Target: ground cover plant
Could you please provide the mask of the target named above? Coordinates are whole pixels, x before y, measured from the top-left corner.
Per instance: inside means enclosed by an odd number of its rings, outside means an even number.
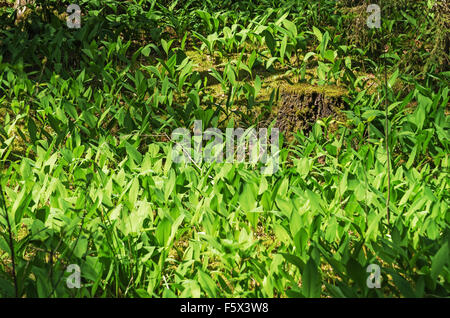
[[[77,2],[81,12],[80,28],[67,27],[69,0],[21,1],[23,8],[8,0],[0,3],[0,297],[448,297],[450,292],[449,134],[448,1],[410,0],[380,1],[381,28],[367,27],[369,1],[299,0],[258,1],[82,0]],[[203,129],[254,128],[280,129],[278,170],[271,174],[261,173],[262,162],[177,161],[172,132],[181,127],[192,132],[200,119]]]

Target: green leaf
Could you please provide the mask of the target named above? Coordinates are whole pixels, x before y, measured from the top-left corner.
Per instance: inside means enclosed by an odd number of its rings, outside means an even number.
[[[200,107],[200,96],[199,98],[198,93],[197,91],[193,89],[189,94],[188,92],[188,95],[189,99],[193,102],[196,107]]]
[[[125,144],[126,150],[129,156],[133,159],[135,163],[140,164],[142,160],[142,154],[133,146],[127,142]]]
[[[280,253],[288,262],[296,266],[300,271],[300,272],[304,272],[306,266],[304,262],[298,257],[297,256],[286,253]]]
[[[399,74],[399,69],[397,69],[391,76],[389,80],[388,81],[388,87],[391,88],[392,88],[396,81]]]
[[[166,202],[167,202],[171,194],[174,192],[176,179],[175,171],[172,168],[169,173],[168,180],[165,182],[164,187],[164,198]]]
[[[271,278],[266,276],[263,280],[263,289],[268,298],[273,298],[273,286],[271,282]]]
[[[262,86],[261,80],[259,76],[260,75],[256,75],[254,86],[255,90],[255,97],[257,96]]]
[[[250,69],[254,68],[253,67],[254,62],[256,61],[257,55],[256,50],[253,50],[247,62]]]
[[[146,45],[142,50],[141,53],[146,57],[148,57],[151,51],[151,44]]]
[[[283,39],[281,43],[280,52],[280,56],[282,60],[284,59],[287,43],[288,36],[286,34],[283,38]]]
[[[269,59],[266,64],[266,69],[269,69],[270,67],[273,63],[274,62],[277,60],[277,57],[273,57]]]
[[[303,61],[305,62],[311,57],[317,55],[313,52],[308,52],[304,57]]]
[[[282,21],[282,22],[285,28],[292,34],[293,38],[296,38],[297,36],[297,29],[296,24],[286,19]]]
[[[316,264],[312,258],[310,258],[307,263],[304,271],[302,277],[302,290],[305,297],[311,298],[315,298],[320,297],[321,291],[321,278]]]
[[[203,272],[204,271],[199,270],[198,273],[198,281],[200,285],[205,292],[208,297],[215,298],[216,296],[217,290],[216,292],[217,287],[215,283],[210,276]]]
[[[93,282],[98,283],[98,281],[102,279],[102,264],[100,261],[99,257],[96,257],[87,255],[86,257],[86,261],[82,264],[81,269],[81,275],[86,278],[92,281]]]
[[[418,131],[422,130],[423,126],[425,122],[426,116],[426,106],[425,104],[419,103],[419,104],[416,109],[414,119],[414,123],[417,127],[417,129]]]
[[[81,258],[86,253],[88,244],[88,240],[87,239],[82,237],[82,238],[79,239],[77,243],[73,253],[77,258]]]
[[[365,235],[366,236],[365,238],[366,242],[370,240],[372,238],[377,236],[378,232],[378,226],[381,219],[383,215],[383,213],[379,213],[375,215],[370,219],[368,228]]]
[[[313,33],[317,38],[320,41],[318,42],[322,42],[323,38],[322,34],[320,30],[314,26],[313,27]]]
[[[445,243],[438,251],[434,256],[432,259],[431,272],[431,276],[433,280],[436,280],[438,276],[442,271],[444,267],[448,262],[449,258],[449,252],[448,243]]]
[[[309,158],[305,157],[298,160],[297,161],[297,171],[300,175],[303,179],[304,178],[309,174],[311,167],[310,163]]]
[[[408,160],[406,164],[405,165],[407,169],[411,169],[410,168],[414,162],[415,157],[416,155],[417,149],[417,145],[415,145],[412,150]]]
[[[321,206],[319,205],[323,202],[322,201],[319,195],[315,193],[308,189],[306,189],[306,194],[309,200],[312,211],[316,212],[321,210]]]
[[[395,273],[392,273],[392,277],[395,285],[399,290],[402,295],[403,296],[409,298],[414,298],[417,296],[416,295],[413,289],[408,281],[407,281],[401,276]]]
[[[253,211],[256,207],[257,201],[256,203],[256,198],[252,184],[246,183],[242,192],[239,198],[239,202],[242,209],[245,213]]]
[[[335,61],[335,58],[337,55],[335,51],[331,50],[326,50],[323,57],[328,60],[332,63],[336,62]]]
[[[138,178],[134,178],[134,179],[130,188],[129,195],[129,201],[131,205],[132,208],[134,208],[138,196],[139,188],[139,182]]]
[[[28,119],[28,129],[30,138],[34,145],[35,141],[36,143],[37,137],[37,127],[34,121],[30,116]]]
[[[166,245],[171,234],[171,232],[172,222],[167,218],[163,218],[165,219],[161,220],[156,229],[156,231],[155,235],[158,242],[160,246],[166,246]]]
[[[326,31],[323,35],[323,37],[320,44],[320,51],[323,58],[326,58],[327,48],[329,40],[330,39],[328,31]],[[334,52],[332,50],[333,54],[334,56]]]
[[[265,30],[264,32],[265,36],[265,41],[268,47],[271,52],[272,56],[276,55],[275,54],[275,48],[276,44],[274,38],[272,34],[269,30]]]
[[[292,242],[291,241],[289,234],[286,229],[282,226],[278,224],[274,224],[274,232],[278,240],[279,240],[282,242],[283,242],[288,245]]]
[[[358,261],[353,258],[350,258],[347,263],[346,265],[346,269],[349,276],[360,288],[364,288],[366,285],[366,273],[364,269]]]
[[[351,57],[347,56],[345,59],[345,65],[350,71],[352,68]]]
[[[302,256],[305,255],[306,250],[309,237],[308,234],[305,229],[301,228],[302,229],[298,230],[294,237],[294,244],[296,248],[296,249]]]

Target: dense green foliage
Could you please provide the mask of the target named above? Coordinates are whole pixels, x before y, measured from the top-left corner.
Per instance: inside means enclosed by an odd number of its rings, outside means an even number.
[[[0,229],[0,295],[6,297],[364,297],[449,297],[450,287],[449,141],[448,32],[444,29],[449,8],[431,1],[382,1],[382,29],[370,29],[365,26],[367,1],[302,0],[216,1],[154,1],[79,0],[83,15],[81,29],[68,29],[64,14],[70,0],[37,1],[19,18],[12,5],[0,4]],[[346,89],[345,120],[329,117],[315,122],[310,132],[294,132],[294,138],[282,142],[279,171],[272,175],[261,175],[258,165],[243,163],[220,163],[178,164],[173,162],[173,144],[168,137],[176,127],[192,128],[195,119],[201,119],[205,128],[272,126],[282,84],[295,86],[301,83],[319,87],[333,85]],[[366,286],[368,264],[381,266],[381,289],[371,289]],[[81,266],[82,288],[67,288],[68,264]],[[382,82],[386,71],[387,93]],[[386,121],[390,135],[386,145]],[[355,22],[362,11],[363,23]]]

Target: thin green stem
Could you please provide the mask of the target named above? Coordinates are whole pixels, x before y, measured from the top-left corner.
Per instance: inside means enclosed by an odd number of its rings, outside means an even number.
[[[15,297],[18,298],[18,288],[16,272],[16,268],[14,244],[11,224],[9,219],[9,215],[7,211],[5,198],[4,196],[3,189],[1,185],[1,178],[0,180],[0,191],[2,202],[2,204],[4,208],[6,221],[7,223],[7,228],[9,236],[9,245],[11,253],[11,259],[12,265],[13,277],[15,292]]]

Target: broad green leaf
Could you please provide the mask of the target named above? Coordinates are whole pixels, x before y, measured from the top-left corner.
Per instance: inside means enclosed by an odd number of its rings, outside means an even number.
[[[323,39],[323,38],[322,34],[320,30],[314,26],[313,27],[313,34],[317,37],[318,41],[322,43]]]
[[[265,30],[264,32],[265,36],[265,40],[266,44],[271,52],[272,56],[276,55],[275,54],[275,42],[274,38],[272,34],[269,30]]]
[[[140,164],[142,160],[142,154],[133,146],[127,142],[125,144],[126,150],[129,156],[133,159],[135,163]]]
[[[449,252],[448,243],[445,243],[434,256],[432,259],[431,270],[431,276],[433,280],[436,280],[438,276],[442,271],[445,265],[448,264],[449,258]]]
[[[396,81],[398,77],[399,73],[399,69],[395,69],[397,70],[393,73],[388,81],[388,87],[391,88],[392,88]]]
[[[165,218],[159,222],[159,223],[156,229],[156,233],[155,234],[158,242],[160,246],[166,246],[166,245],[171,234],[171,230],[172,224],[169,219]]]
[[[217,287],[215,283],[209,275],[200,270],[198,272],[198,281],[200,285],[205,292],[208,297],[216,297],[217,293],[216,288],[217,290]]]
[[[297,29],[296,24],[286,19],[282,21],[282,22],[286,29],[292,34],[293,38],[296,38],[297,36]]]
[[[286,50],[288,36],[286,35],[285,35],[282,40],[280,50],[280,56],[282,60],[284,59]]]
[[[239,198],[239,202],[241,207],[245,213],[255,210],[257,202],[256,201],[256,197],[254,191],[254,189],[252,185],[248,183],[247,182],[244,186],[243,192],[241,194]]]
[[[307,263],[303,272],[302,277],[302,290],[305,297],[312,298],[316,298],[320,297],[321,293],[321,278],[316,264],[312,258],[310,258]]]

